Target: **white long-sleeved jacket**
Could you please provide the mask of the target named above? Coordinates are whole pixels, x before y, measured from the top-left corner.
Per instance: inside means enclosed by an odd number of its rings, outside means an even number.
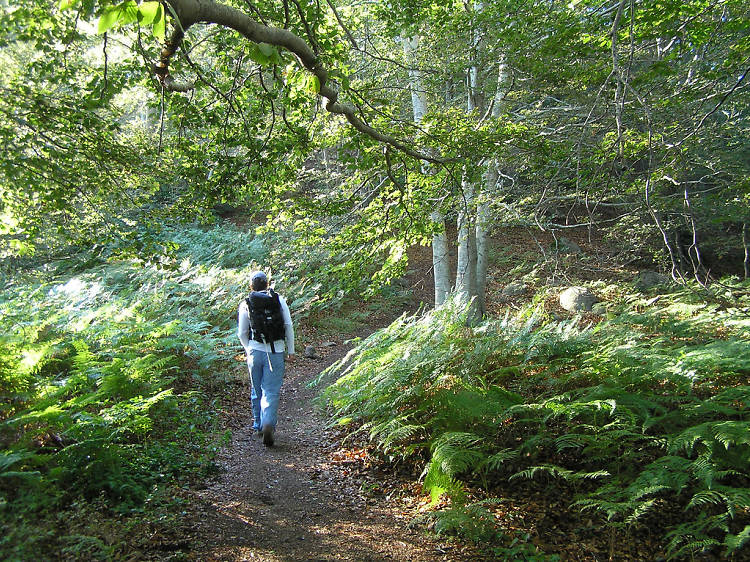
[[[243,299],[239,305],[238,314],[238,336],[246,352],[253,350],[259,350],[271,353],[271,346],[269,343],[262,343],[249,338],[249,328],[250,326],[249,313],[246,301]],[[289,308],[283,296],[279,295],[279,300],[284,321],[285,331],[285,339],[274,341],[274,348],[277,353],[287,351],[289,355],[295,355],[294,338],[294,331]]]

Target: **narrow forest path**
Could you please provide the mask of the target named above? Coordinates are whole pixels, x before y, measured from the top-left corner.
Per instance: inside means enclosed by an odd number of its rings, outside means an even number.
[[[193,559],[235,561],[244,560],[293,561],[298,560],[398,560],[421,561],[478,559],[459,545],[428,536],[421,530],[408,528],[418,497],[413,482],[399,482],[394,476],[378,473],[363,451],[343,448],[335,431],[325,429],[325,418],[312,402],[317,391],[308,387],[308,382],[348,350],[343,344],[320,349],[321,359],[311,359],[298,355],[288,362],[282,393],[275,447],[266,448],[252,432],[247,388],[238,382],[232,401],[228,406],[227,424],[232,431],[231,443],[220,453],[221,474],[204,489],[194,492]]]

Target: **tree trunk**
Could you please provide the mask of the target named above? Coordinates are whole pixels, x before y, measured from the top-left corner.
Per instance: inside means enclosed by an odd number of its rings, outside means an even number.
[[[482,317],[486,315],[486,292],[488,261],[488,232],[491,226],[489,203],[493,193],[497,190],[498,186],[500,163],[497,158],[493,157],[488,161],[484,177],[484,186],[477,205],[476,234],[476,287],[477,313]],[[501,115],[504,92],[508,79],[507,66],[502,58],[498,66],[498,75],[496,92],[492,104],[491,115],[493,119],[497,119]]]
[[[747,223],[743,223],[743,230],[742,237],[744,249],[744,278],[749,280],[750,276],[750,241],[748,238],[748,227]]]
[[[477,194],[476,187],[468,178],[468,173],[465,169],[462,183],[463,199],[458,218],[458,261],[456,281],[456,290],[463,302],[473,302],[471,310],[467,319],[471,324],[483,316],[486,308],[485,297],[487,262],[487,213],[488,209],[481,184]],[[477,62],[482,36],[477,25],[472,28],[472,54],[471,63],[467,73],[467,111],[470,115],[477,110],[482,110],[482,102],[479,67]],[[475,1],[474,12],[479,15],[483,10],[483,2]]]
[[[434,298],[436,307],[444,303],[450,291],[449,249],[444,215],[440,211],[436,210],[431,213],[430,218],[435,225],[435,231],[432,242],[432,259],[434,282]],[[423,87],[421,72],[415,68],[415,53],[419,44],[419,40],[416,36],[401,39],[406,63],[409,67],[410,87],[414,121],[417,125],[422,121],[427,109],[427,102]],[[427,163],[423,162],[421,167],[424,174],[429,174],[429,169]]]
[[[445,229],[446,224],[444,215],[438,211],[434,211],[431,215],[431,221],[437,225],[438,231],[433,234],[432,247],[433,270],[434,280],[435,306],[439,306],[443,304],[450,293],[451,287],[451,278],[449,264],[449,248],[448,241]]]
[[[475,232],[476,258],[476,312],[480,317],[484,317],[487,311],[486,306],[486,287],[488,263],[488,232],[490,223],[489,210],[489,201],[484,197],[478,202],[477,209],[477,215]]]
[[[467,303],[476,296],[477,281],[476,276],[476,233],[473,229],[475,225],[472,216],[475,210],[474,200],[475,196],[475,187],[468,177],[468,171],[464,170],[462,182],[462,190],[463,200],[459,202],[460,207],[457,220],[457,253],[456,292],[462,302]],[[469,115],[477,109],[478,68],[476,64],[476,51],[480,40],[476,30],[472,30],[472,59],[466,75],[467,95],[467,111]],[[481,3],[475,3],[475,7],[481,7]]]
[[[457,259],[456,282],[456,292],[462,302],[468,303],[476,294],[476,286],[475,271],[476,257],[475,253],[476,245],[476,237],[472,230],[472,216],[474,204],[474,185],[465,178],[462,183],[463,199],[460,203],[460,208],[457,221]]]

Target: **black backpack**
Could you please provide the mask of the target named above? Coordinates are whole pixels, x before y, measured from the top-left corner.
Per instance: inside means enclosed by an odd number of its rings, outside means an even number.
[[[270,343],[272,353],[275,353],[274,342],[285,338],[285,326],[279,296],[272,288],[267,291],[253,291],[246,299],[249,315],[250,325],[249,338],[262,343]]]

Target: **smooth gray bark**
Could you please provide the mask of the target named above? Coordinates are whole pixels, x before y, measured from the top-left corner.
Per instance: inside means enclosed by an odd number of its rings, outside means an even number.
[[[445,217],[440,211],[436,210],[430,214],[430,219],[437,226],[432,238],[432,259],[434,282],[434,298],[436,307],[444,303],[450,292],[449,250],[445,224]],[[427,110],[427,101],[424,91],[421,72],[416,69],[415,54],[419,45],[419,40],[417,36],[402,38],[401,41],[406,62],[409,67],[410,86],[414,123],[420,124]],[[422,172],[428,175],[429,171],[427,163],[422,163]]]

